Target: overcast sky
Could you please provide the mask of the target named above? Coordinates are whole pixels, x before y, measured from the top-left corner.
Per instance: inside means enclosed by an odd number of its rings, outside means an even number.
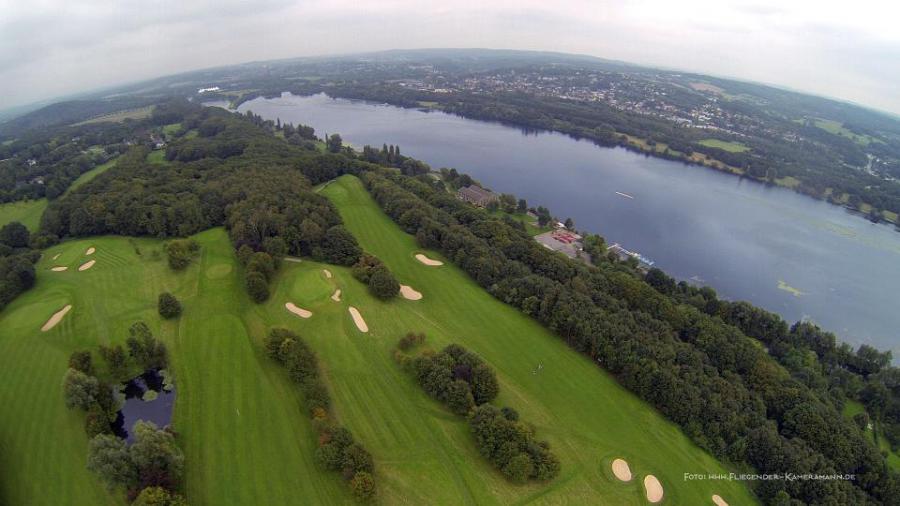
[[[206,67],[256,60],[398,48],[443,47],[484,47],[572,52],[769,83],[847,100],[900,114],[900,2],[885,0],[550,0],[385,0],[244,1],[232,0],[0,0],[0,109],[70,93]]]

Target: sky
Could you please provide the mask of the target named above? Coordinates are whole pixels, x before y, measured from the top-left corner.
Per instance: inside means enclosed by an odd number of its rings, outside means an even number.
[[[186,71],[234,63],[303,56],[349,53],[399,48],[478,47],[562,51],[766,83],[849,101],[900,115],[900,2],[885,0],[559,0],[316,0],[312,1],[266,0],[0,0],[0,109],[74,93]]]

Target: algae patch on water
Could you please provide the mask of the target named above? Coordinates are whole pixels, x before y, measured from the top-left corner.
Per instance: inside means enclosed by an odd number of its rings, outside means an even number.
[[[778,280],[778,289],[791,293],[794,297],[799,297],[806,294],[799,289],[791,286],[782,280]]]

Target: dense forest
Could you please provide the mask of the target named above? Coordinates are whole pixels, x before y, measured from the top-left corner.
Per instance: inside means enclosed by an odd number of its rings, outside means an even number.
[[[439,249],[494,295],[544,323],[575,349],[587,355],[680,426],[697,444],[740,469],[770,474],[855,475],[855,480],[759,481],[754,490],[767,504],[787,504],[790,498],[809,504],[897,504],[900,499],[900,482],[895,471],[888,469],[881,454],[853,421],[843,418],[834,396],[813,388],[781,366],[738,327],[708,313],[708,301],[716,298],[709,288],[689,303],[656,290],[631,269],[608,261],[590,268],[543,249],[521,229],[458,201],[428,178],[413,178],[384,169],[365,173],[362,178],[382,208],[424,247]]]

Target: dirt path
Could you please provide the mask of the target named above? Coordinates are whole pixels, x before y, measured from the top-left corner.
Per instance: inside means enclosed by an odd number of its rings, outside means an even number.
[[[96,261],[97,260],[91,260],[81,265],[78,269],[79,271],[83,271],[87,270],[91,268],[95,265]]]
[[[415,258],[420,262],[428,266],[439,266],[443,265],[443,262],[435,260],[429,258],[423,254],[420,253],[415,255]]]
[[[55,266],[51,268],[51,271],[58,272],[66,271],[69,268],[66,266]]]
[[[644,486],[647,500],[651,503],[657,503],[661,501],[663,497],[663,489],[661,484],[657,478],[653,475],[649,475],[644,478]]]
[[[365,333],[369,330],[367,325],[365,321],[362,316],[356,308],[351,306],[349,310],[355,324],[360,331]]]
[[[297,306],[293,302],[288,302],[285,304],[285,308],[292,313],[304,319],[312,317],[312,312]]]
[[[407,285],[400,285],[400,292],[402,296],[406,299],[411,300],[419,300],[423,297],[421,293],[415,290],[411,287]]]
[[[332,294],[331,299],[336,302],[340,302],[341,300],[341,289],[336,289],[336,291]]]
[[[41,327],[41,331],[45,332],[48,331],[57,325],[63,318],[72,308],[71,304],[65,306],[50,317],[45,324]]]
[[[620,458],[614,459],[611,465],[613,473],[618,480],[626,482],[632,480],[632,474],[629,466],[627,462]]]

